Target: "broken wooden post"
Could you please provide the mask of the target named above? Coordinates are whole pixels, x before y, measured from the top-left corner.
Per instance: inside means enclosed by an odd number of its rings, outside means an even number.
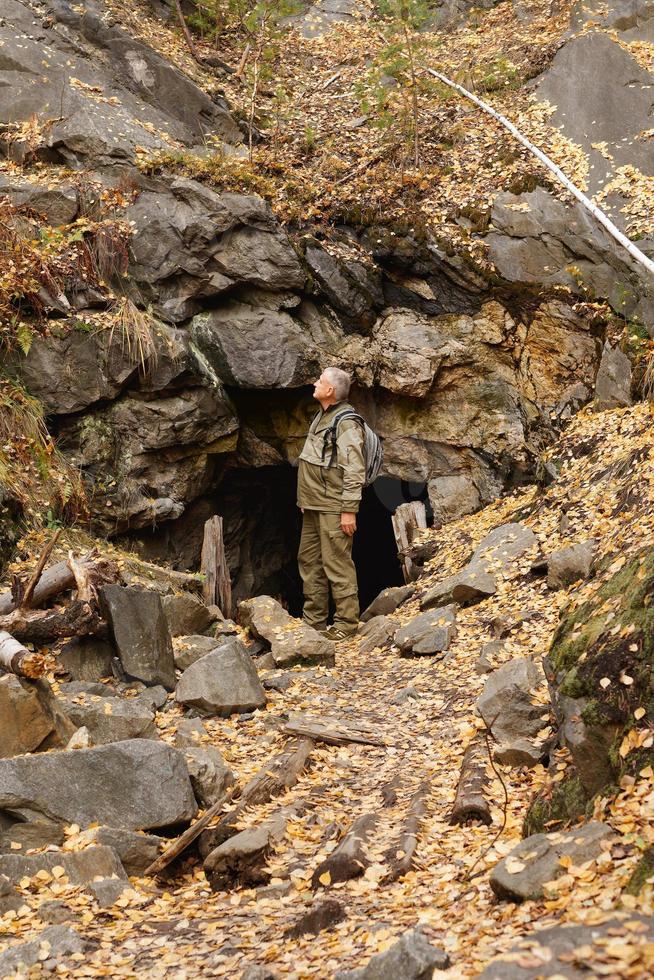
[[[349,880],[361,876],[371,863],[371,859],[367,856],[365,846],[367,841],[377,824],[379,817],[379,813],[366,813],[356,819],[333,852],[323,861],[319,864],[312,875],[311,884],[312,888],[327,887],[331,884]]]
[[[463,824],[470,820],[478,820],[487,825],[492,823],[490,808],[484,794],[484,789],[487,783],[486,767],[488,756],[488,751],[485,742],[480,736],[476,736],[468,746],[463,756],[459,781],[455,800],[450,819],[450,824]]]
[[[218,606],[225,617],[229,618],[232,613],[232,599],[230,574],[226,559],[223,534],[223,518],[216,514],[204,524],[204,534],[201,555],[201,572],[204,577],[203,586],[203,596],[205,604]]]
[[[399,505],[392,516],[392,524],[396,541],[398,554],[402,563],[403,573],[405,582],[411,582],[416,577],[413,564],[406,551],[410,546],[416,529],[423,529],[427,527],[425,504],[420,500]]]
[[[231,795],[231,791],[222,796],[194,823],[178,838],[173,841],[155,860],[144,872],[144,876],[156,876],[188,848],[193,841],[205,830],[213,818],[218,815]]]
[[[31,679],[36,679],[45,673],[45,659],[37,653],[27,650],[14,636],[4,630],[0,630],[0,668],[19,676]]]
[[[224,891],[234,887],[251,887],[268,883],[271,874],[266,870],[266,864],[274,845],[283,839],[288,821],[297,811],[297,805],[281,809],[260,824],[243,830],[216,847],[205,859],[203,868],[212,891]]]
[[[429,792],[429,785],[428,781],[423,781],[411,798],[408,809],[397,844],[388,849],[385,856],[389,869],[383,880],[385,884],[390,883],[405,875],[411,870],[418,841],[420,826],[426,813],[426,802]]]

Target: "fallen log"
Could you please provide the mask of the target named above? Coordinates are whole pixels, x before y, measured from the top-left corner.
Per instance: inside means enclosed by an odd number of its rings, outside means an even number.
[[[44,605],[50,600],[61,593],[74,588],[75,584],[75,579],[66,559],[53,565],[42,573],[39,582],[35,585],[31,600],[31,607],[39,607]],[[14,610],[17,606],[16,597],[9,591],[0,594],[0,616],[6,615]],[[79,560],[80,565],[91,561],[90,556]]]
[[[204,857],[238,832],[237,823],[247,808],[266,803],[295,785],[307,764],[314,746],[310,738],[290,741],[281,753],[274,757],[259,770],[246,784],[240,794],[237,805],[224,815],[216,827],[203,831],[200,841],[200,853]]]
[[[0,629],[0,668],[21,677],[32,679],[37,679],[45,673],[45,659],[40,655],[28,650],[10,633]]]
[[[20,599],[20,605],[24,608],[29,608],[32,603],[33,593],[43,573],[46,562],[58,540],[63,529],[59,528],[54,534],[44,549],[34,570],[27,583]]]
[[[366,852],[365,846],[370,835],[376,827],[379,815],[375,813],[367,813],[357,818],[346,833],[334,851],[318,865],[312,876],[311,883],[312,888],[327,887],[331,884],[350,880],[362,875],[366,869],[372,863]]]
[[[417,846],[420,827],[426,812],[426,802],[429,792],[429,785],[428,781],[423,781],[411,798],[397,846],[389,848],[385,856],[385,861],[390,867],[383,880],[384,884],[391,883],[409,872],[413,865],[413,860]]]
[[[328,744],[339,746],[350,743],[354,743],[385,747],[388,743],[379,737],[370,726],[364,723],[352,722],[328,717],[318,718],[310,716],[297,715],[284,724],[282,730],[287,734],[305,737]]]
[[[100,633],[107,627],[99,611],[91,602],[74,600],[65,606],[48,609],[27,609],[19,608],[4,616],[0,616],[0,631],[5,630],[22,642],[30,642],[40,646],[56,639]]]
[[[166,848],[144,872],[144,876],[156,876],[186,850],[208,826],[214,817],[218,815],[232,794],[231,789],[218,800],[192,825]]]
[[[449,822],[453,824],[462,824],[472,820],[478,820],[487,825],[492,824],[492,819],[489,804],[484,795],[484,790],[487,784],[486,766],[488,757],[488,751],[484,740],[477,735],[468,746],[463,757],[457,791]]]
[[[224,891],[236,887],[249,887],[265,884],[270,880],[270,874],[265,867],[268,858],[276,843],[283,839],[288,821],[297,811],[297,807],[288,807],[280,810],[259,825],[243,830],[222,843],[209,853],[204,862],[203,868],[212,891]]]

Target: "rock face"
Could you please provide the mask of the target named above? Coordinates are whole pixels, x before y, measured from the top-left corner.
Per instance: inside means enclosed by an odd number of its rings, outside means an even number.
[[[127,218],[135,223],[136,234],[133,240],[130,273],[138,288],[141,301],[154,304],[155,311],[167,320],[177,322],[187,319],[201,309],[201,301],[218,295],[241,283],[271,290],[301,288],[305,279],[299,261],[288,240],[278,228],[269,207],[258,197],[227,193],[219,194],[194,180],[176,179],[169,185],[145,191],[127,212]]]
[[[10,123],[33,116],[48,118],[64,100],[65,110],[45,132],[35,153],[49,160],[54,159],[75,169],[81,162],[104,166],[133,160],[137,145],[150,150],[166,147],[166,139],[154,133],[168,132],[172,138],[191,145],[202,141],[204,134],[215,133],[233,142],[241,142],[240,132],[224,107],[215,102],[151,48],[133,38],[118,25],[108,25],[102,17],[103,7],[91,1],[80,11],[67,3],[55,3],[47,27],[32,9],[14,0],[6,0],[0,37],[5,55],[2,66],[0,122]],[[30,151],[29,145],[19,142],[11,147],[12,156],[19,160]],[[46,45],[49,59],[47,78],[43,73],[43,52]],[[94,96],[99,87],[109,97],[99,100]]]
[[[287,667],[298,664],[333,666],[335,662],[334,644],[312,628],[290,616],[277,601],[268,596],[259,596],[240,603],[238,609],[241,624],[251,630],[254,635],[270,644],[270,649],[276,666]]]
[[[34,751],[53,730],[53,721],[51,715],[45,708],[37,692],[36,686],[13,675],[7,674],[0,677],[0,758],[6,758]]]
[[[109,826],[136,830],[164,827],[192,819],[197,810],[185,761],[181,753],[162,743],[140,739],[71,752],[58,752],[0,761],[0,809],[16,810],[29,817],[44,816],[49,819],[86,826],[95,821]]]
[[[419,927],[406,934],[385,952],[373,956],[366,966],[359,969],[337,973],[335,980],[400,980],[431,980],[433,971],[447,969],[450,964],[449,956],[443,951],[430,944]]]
[[[407,656],[432,655],[445,652],[448,648],[455,634],[455,625],[456,619],[455,606],[450,605],[441,608],[437,608],[413,618],[409,623],[402,627],[395,633],[394,642],[399,648],[402,655]]]
[[[602,850],[602,842],[614,835],[612,828],[599,822],[593,822],[566,832],[534,835],[525,839],[504,859],[495,866],[490,878],[491,886],[498,897],[511,900],[533,899],[543,897],[543,886],[564,874],[566,869],[560,858],[569,858],[572,865],[578,866],[599,856]]]
[[[156,592],[132,587],[127,588],[112,585],[101,588],[102,606],[111,628],[116,648],[125,674],[151,685],[161,685],[171,691],[175,686],[175,671],[173,651],[170,633],[160,597]]]
[[[255,668],[249,655],[240,641],[234,639],[228,641],[190,666],[181,677],[176,690],[176,698],[178,702],[195,708],[204,714],[226,717],[234,713],[251,711],[265,706],[266,698]]]

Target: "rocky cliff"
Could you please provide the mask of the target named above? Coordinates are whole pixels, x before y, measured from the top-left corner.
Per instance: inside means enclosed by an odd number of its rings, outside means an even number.
[[[341,217],[334,212],[334,189],[322,184],[326,161],[300,160],[301,173],[318,187],[305,213],[287,213],[287,173],[275,183],[268,160],[248,170],[235,78],[190,61],[164,5],[126,10],[117,5],[9,0],[3,13],[0,105],[7,246],[31,263],[32,287],[7,285],[7,371],[41,404],[48,429],[64,459],[84,476],[93,527],[190,568],[198,561],[198,539],[188,533],[201,517],[225,509],[239,485],[251,487],[228,529],[229,558],[240,595],[263,581],[246,556],[245,536],[261,533],[266,521],[258,488],[287,479],[312,411],[308,386],[322,364],[340,364],[354,370],[357,402],[384,439],[386,475],[427,485],[438,514],[450,519],[491,500],[507,486],[533,477],[540,453],[572,411],[592,399],[602,356],[603,404],[627,404],[631,398],[628,361],[611,347],[640,343],[652,324],[651,287],[613,240],[521,157],[491,168],[485,203],[479,200],[480,161],[476,170],[461,169],[466,148],[455,141],[450,154],[461,177],[443,179],[439,204],[428,187],[410,206],[405,189],[390,188],[388,216],[350,207],[374,169],[343,183]],[[616,99],[631,98],[630,59],[648,33],[648,5],[591,26],[582,11],[553,18],[536,5],[520,11],[491,10],[487,25],[490,48],[514,19],[522,35],[546,21],[548,35],[531,46],[531,62],[545,68],[534,84],[536,104],[556,99],[567,146],[575,139],[591,170],[603,160],[601,185],[617,208],[634,203],[620,183],[624,157],[590,148],[591,124],[565,111],[578,83],[566,67],[571,58],[584,78],[593,78],[607,44],[620,71]],[[288,24],[288,60],[323,76],[348,36],[355,52],[320,98],[320,113],[332,104],[353,112],[355,60],[371,24],[350,8],[337,16],[321,15],[309,41]],[[485,124],[460,105],[435,103],[434,113],[453,112],[475,144]],[[442,60],[454,59],[474,32],[463,9]],[[601,147],[622,146],[615,99],[601,126]],[[647,69],[639,66],[634,128],[647,116]],[[284,567],[290,552],[271,544],[269,569]],[[291,112],[283,157],[297,124]],[[257,152],[265,154],[271,138],[263,131]],[[338,172],[351,165],[344,147]],[[647,172],[649,155],[633,158]],[[344,23],[333,42],[332,21]]]

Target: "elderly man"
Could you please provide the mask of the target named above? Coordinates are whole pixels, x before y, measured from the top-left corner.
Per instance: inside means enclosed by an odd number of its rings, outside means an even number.
[[[336,419],[341,412],[352,409],[347,400],[352,380],[346,372],[337,368],[326,368],[314,386],[314,397],[320,404],[321,410],[311,424],[305,444],[299,458],[297,502],[303,513],[303,524],[298,558],[305,596],[303,620],[331,639],[341,640],[353,634],[358,628],[359,606],[356,572],[352,558],[352,544],[365,476],[363,448],[364,438],[361,425],[354,419]],[[333,626],[327,628],[330,588],[335,607]]]

